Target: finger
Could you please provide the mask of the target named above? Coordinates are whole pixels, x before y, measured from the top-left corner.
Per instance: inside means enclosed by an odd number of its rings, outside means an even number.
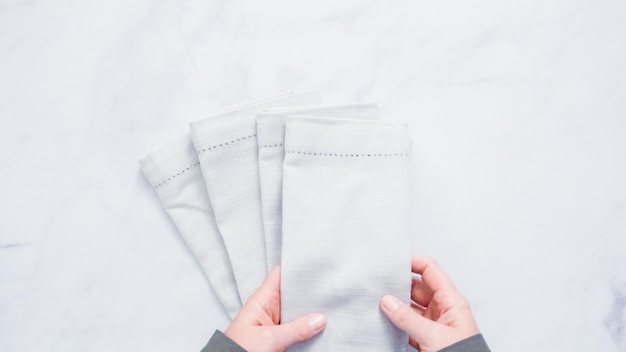
[[[420,257],[414,256],[412,259],[412,271],[417,274],[420,274],[424,283],[434,292],[441,291],[450,291],[457,292],[456,288],[451,280],[434,259],[426,257]]]
[[[425,318],[395,297],[390,295],[385,295],[381,301],[381,308],[383,312],[391,322],[393,324],[400,329],[408,334],[416,343],[420,343],[423,337],[431,333],[437,325],[436,323]]]
[[[306,341],[323,331],[326,325],[326,319],[322,314],[314,313],[287,323],[276,326],[272,328],[274,332],[273,337],[275,341],[275,347],[280,350],[284,350],[297,343]]]
[[[418,351],[420,351],[420,349],[419,345],[416,340],[411,337],[409,337],[409,345],[411,346]]]
[[[256,298],[260,296],[265,296],[269,294],[273,294],[277,289],[280,290],[280,267],[278,266],[271,270],[264,280],[261,285],[253,294],[249,299],[254,297]]]
[[[280,320],[280,268],[278,265],[269,273],[261,285],[246,302],[246,307],[250,301],[256,302],[271,318],[274,324],[278,324]]]
[[[428,306],[431,301],[433,296],[433,292],[420,278],[414,277],[412,281],[411,299],[418,304],[424,307]]]
[[[426,312],[426,308],[425,308],[414,303],[411,303],[411,307],[415,313],[419,314],[420,316],[424,316]]]

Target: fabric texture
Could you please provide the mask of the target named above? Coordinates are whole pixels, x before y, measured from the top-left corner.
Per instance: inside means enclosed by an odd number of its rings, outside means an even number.
[[[257,112],[264,108],[286,106],[317,104],[320,99],[317,93],[287,94],[248,103],[237,108],[190,124],[191,134],[219,231],[224,241],[238,288],[241,302],[245,302],[261,283],[267,273],[265,242],[262,221],[257,156],[256,125],[255,121]]]
[[[228,337],[221,332],[216,330],[207,344],[200,352],[246,352],[246,350],[244,349]]]
[[[386,294],[393,294],[409,304],[411,283],[409,229],[408,155],[410,147],[406,126],[369,121],[301,118],[287,120],[285,135],[285,156],[283,166],[283,236],[281,290],[281,321],[289,322],[308,313],[319,312],[326,315],[328,324],[324,332],[312,340],[293,347],[288,351],[406,351],[408,336],[390,323],[379,309],[379,299]]]
[[[362,104],[325,105],[267,109],[260,112],[257,116],[256,124],[257,128],[259,178],[262,206],[263,224],[265,236],[268,270],[280,264],[282,240],[282,165],[284,157],[284,146],[285,122],[288,116],[299,115],[304,115],[312,117],[337,118],[372,120],[377,119],[378,111],[376,104]]]
[[[229,316],[233,318],[242,306],[233,273],[223,240],[219,233],[205,186],[196,152],[189,136],[184,136],[140,161],[141,169],[156,191],[164,208],[176,226],[188,246],[195,256],[218,298],[225,308]]]
[[[200,352],[245,352],[245,350],[236,343],[219,331],[216,330],[208,343]],[[463,340],[441,350],[438,352],[491,352],[486,342],[481,334],[479,334]]]
[[[478,334],[460,341],[439,351],[440,352],[491,352],[482,334]]]

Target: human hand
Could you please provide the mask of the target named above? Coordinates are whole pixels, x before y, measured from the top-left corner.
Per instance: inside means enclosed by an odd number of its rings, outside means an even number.
[[[395,326],[409,334],[409,344],[421,352],[438,351],[459,341],[478,334],[479,330],[471,311],[468,302],[456,288],[448,276],[432,258],[412,257],[412,272],[422,276],[413,278],[411,294],[412,303],[410,307],[394,296],[387,295],[382,298],[380,306],[383,312]]]
[[[280,324],[280,267],[276,267],[268,275],[260,287],[248,300],[226,330],[224,334],[249,352],[277,352],[286,350],[291,345],[308,340],[319,333],[325,328],[326,320],[323,315],[314,313],[285,324]]]

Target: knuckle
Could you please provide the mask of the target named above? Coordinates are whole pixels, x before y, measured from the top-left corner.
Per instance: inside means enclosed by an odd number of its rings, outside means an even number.
[[[402,326],[406,326],[410,323],[412,316],[413,312],[409,309],[405,309],[405,307],[401,307],[397,309],[397,310],[395,318],[397,324]]]
[[[308,338],[305,328],[300,325],[302,324],[295,324],[291,326],[292,334],[294,340],[298,342],[298,343],[303,342]]]
[[[260,341],[264,341],[266,343],[270,346],[274,346],[276,339],[277,338],[273,329],[263,329],[261,333],[260,340]]]
[[[469,302],[466,298],[462,297],[459,304],[462,308],[469,310],[471,310],[471,306]]]
[[[438,265],[438,262],[432,257],[426,257],[425,260],[428,265]]]

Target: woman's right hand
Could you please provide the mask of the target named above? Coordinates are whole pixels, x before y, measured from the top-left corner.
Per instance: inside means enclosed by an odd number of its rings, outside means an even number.
[[[389,295],[383,297],[380,304],[382,311],[395,326],[409,334],[409,344],[421,352],[438,351],[455,343],[480,333],[478,327],[470,309],[468,302],[456,288],[448,276],[433,259],[422,257],[412,257],[412,272],[422,276],[413,278],[411,294],[412,303],[410,307],[396,297]]]

